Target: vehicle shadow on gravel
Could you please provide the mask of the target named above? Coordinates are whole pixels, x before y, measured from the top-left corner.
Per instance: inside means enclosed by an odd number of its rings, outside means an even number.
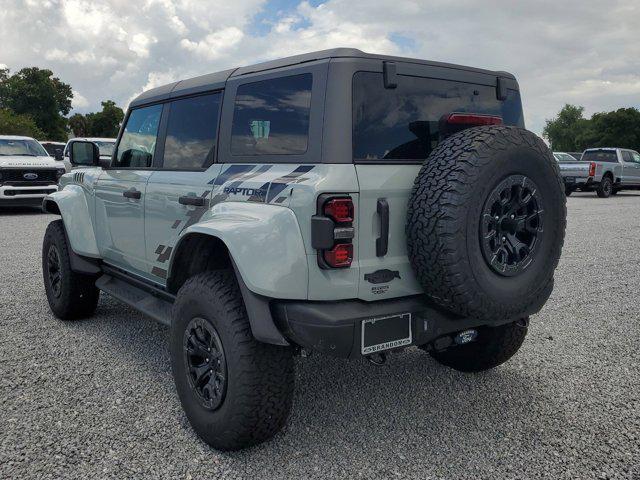
[[[112,350],[117,350],[117,357],[143,371],[148,390],[165,399],[171,418],[154,419],[168,427],[173,437],[180,436],[183,449],[209,453],[211,463],[224,462],[232,469],[259,475],[259,466],[291,476],[312,465],[327,473],[348,470],[350,465],[366,465],[369,458],[388,459],[390,464],[419,464],[424,451],[435,452],[458,462],[472,461],[472,457],[504,454],[499,448],[487,452],[487,445],[502,444],[502,448],[522,448],[535,442],[539,435],[532,426],[543,414],[536,406],[553,400],[540,398],[533,372],[522,368],[524,360],[516,357],[509,363],[492,371],[478,374],[464,374],[439,365],[421,350],[414,348],[392,355],[385,366],[377,367],[364,360],[350,361],[314,355],[296,359],[296,392],[291,416],[285,429],[270,441],[244,451],[223,453],[208,447],[196,437],[180,407],[170,376],[169,356],[166,346],[169,331],[113,300],[102,297],[96,318],[74,325],[75,334],[89,337]],[[462,446],[466,449],[464,458],[459,456]],[[557,415],[564,417],[560,404]]]

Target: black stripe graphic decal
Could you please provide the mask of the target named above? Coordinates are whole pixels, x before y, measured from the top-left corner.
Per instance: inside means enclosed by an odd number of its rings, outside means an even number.
[[[159,268],[154,266],[151,271],[152,274],[161,278],[166,279],[167,275],[167,270]]]
[[[242,175],[256,167],[256,165],[231,165],[228,169],[221,173],[214,179],[208,183],[214,186],[219,186],[229,181],[233,180],[237,177]]]
[[[315,166],[311,165],[301,165],[292,172],[286,175],[272,181],[267,197],[267,202],[271,202],[275,198],[291,183],[299,182],[305,180],[300,176],[312,170]]]
[[[166,262],[170,257],[172,251],[172,247],[168,247],[163,245],[159,245],[155,250],[155,254],[158,255],[157,262],[162,263]]]

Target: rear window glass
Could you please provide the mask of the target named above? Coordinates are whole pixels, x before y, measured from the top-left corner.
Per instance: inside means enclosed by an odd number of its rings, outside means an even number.
[[[398,76],[398,86],[393,89],[385,89],[382,73],[366,72],[356,72],[353,81],[353,155],[356,160],[379,160],[383,161],[424,160],[442,139],[441,118],[455,112],[475,113],[501,116],[504,124],[524,126],[519,92],[509,89],[506,101],[497,100],[495,87],[445,80],[406,76]]]
[[[312,85],[312,74],[302,74],[245,84],[238,87],[235,101],[231,145],[232,154],[237,156],[250,155],[303,154],[307,151]]]
[[[593,150],[584,152],[581,159],[583,161],[589,161],[612,162],[617,162],[617,155],[615,151],[611,150]]]

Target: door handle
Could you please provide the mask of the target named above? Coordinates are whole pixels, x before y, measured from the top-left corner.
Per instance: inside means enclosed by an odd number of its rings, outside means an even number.
[[[388,248],[389,226],[389,206],[387,201],[384,197],[377,200],[377,212],[380,218],[380,237],[376,239],[376,256],[381,257],[387,254]]]
[[[124,198],[139,199],[141,198],[141,193],[140,191],[135,189],[136,188],[132,188],[132,189],[124,191],[123,194]]]
[[[190,196],[181,196],[178,200],[180,204],[184,205],[199,206],[204,206],[206,200],[202,197]]]

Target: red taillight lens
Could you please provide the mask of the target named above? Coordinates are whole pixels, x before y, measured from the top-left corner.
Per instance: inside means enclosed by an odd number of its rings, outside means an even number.
[[[501,125],[503,121],[502,117],[498,116],[463,113],[453,113],[448,116],[446,123],[454,125],[468,125],[472,126],[495,125]]]
[[[339,223],[347,223],[353,221],[354,210],[353,201],[349,198],[340,198],[327,201],[324,205],[323,211],[325,215],[330,217],[335,221]]]
[[[328,265],[334,268],[347,267],[351,265],[353,258],[353,244],[338,244],[331,249],[324,251],[324,259]]]
[[[596,166],[595,162],[590,162],[589,171],[589,176],[595,176],[596,172]]]

